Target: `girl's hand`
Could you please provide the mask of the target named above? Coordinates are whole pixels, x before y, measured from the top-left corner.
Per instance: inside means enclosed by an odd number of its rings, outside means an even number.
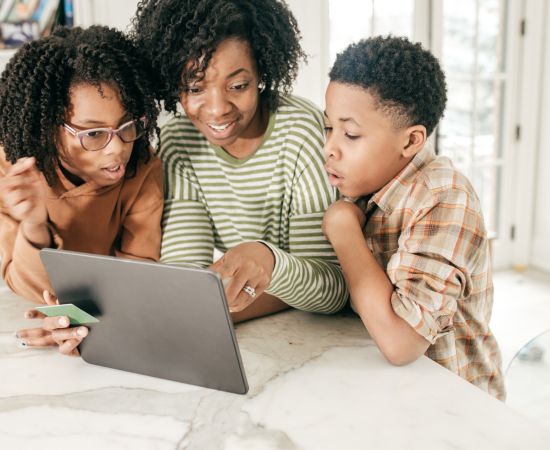
[[[221,274],[222,280],[228,280],[225,290],[230,312],[236,312],[241,311],[254,302],[256,298],[260,296],[270,284],[275,263],[275,257],[269,248],[258,241],[240,244],[226,252],[224,256],[209,268]]]
[[[59,353],[76,356],[79,355],[77,347],[88,334],[88,328],[82,326],[74,327],[70,327],[70,320],[67,316],[52,317],[48,317],[32,308],[25,313],[26,319],[34,319],[39,318],[43,319],[41,328],[22,329],[17,332],[17,337],[21,346],[26,347],[45,347],[59,345]],[[56,297],[47,291],[43,291],[43,296],[47,305],[55,305],[59,304]]]
[[[322,229],[325,236],[330,243],[333,239],[340,234],[345,233],[350,226],[355,227],[358,225],[361,230],[364,227],[366,219],[365,215],[361,209],[356,204],[346,200],[340,199],[332,204],[325,212],[323,220]]]
[[[21,158],[9,169],[6,175],[0,182],[0,198],[6,211],[13,219],[25,224],[32,226],[42,225],[47,222],[48,216],[46,205],[46,195],[34,157],[28,158]]]

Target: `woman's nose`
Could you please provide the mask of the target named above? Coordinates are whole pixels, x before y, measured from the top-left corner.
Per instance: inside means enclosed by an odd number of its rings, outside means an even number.
[[[209,116],[215,119],[221,118],[227,114],[232,110],[231,104],[224,92],[221,90],[211,90],[207,95],[206,105]]]

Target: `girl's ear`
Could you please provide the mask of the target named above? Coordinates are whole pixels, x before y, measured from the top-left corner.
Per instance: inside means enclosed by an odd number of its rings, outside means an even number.
[[[427,131],[424,125],[415,125],[414,126],[408,127],[405,132],[405,144],[402,150],[402,156],[405,158],[411,158],[415,156],[424,146],[426,142],[427,138]]]

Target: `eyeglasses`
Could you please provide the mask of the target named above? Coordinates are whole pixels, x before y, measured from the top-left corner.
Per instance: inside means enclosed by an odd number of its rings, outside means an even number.
[[[118,129],[106,128],[97,128],[78,131],[67,124],[63,124],[64,128],[71,134],[79,139],[81,146],[87,151],[97,151],[106,147],[111,141],[115,134],[125,143],[130,143],[135,141],[144,135],[146,130],[146,118],[142,117],[139,119],[132,120],[121,125]]]

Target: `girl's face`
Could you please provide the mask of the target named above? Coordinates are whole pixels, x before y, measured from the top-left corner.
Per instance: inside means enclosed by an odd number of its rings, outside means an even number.
[[[213,54],[202,80],[192,80],[184,87],[180,100],[188,117],[194,125],[206,138],[210,143],[220,146],[235,156],[240,157],[256,149],[261,141],[267,125],[262,115],[258,86],[259,80],[255,61],[249,44],[241,39],[230,38],[221,42]]]
[[[107,186],[115,184],[124,177],[127,165],[132,152],[133,142],[127,143],[123,142],[119,136],[114,135],[109,143],[105,148],[95,151],[88,151],[83,148],[78,138],[62,127],[59,132],[59,143],[58,147],[59,159],[62,167],[83,182],[94,182],[100,186]],[[101,83],[101,92],[99,92],[97,86],[81,83],[71,87],[70,94],[70,103],[67,109],[66,124],[78,132],[89,129],[98,128],[108,128],[117,129],[121,125],[135,118],[128,115],[123,106],[118,91],[107,84]]]

